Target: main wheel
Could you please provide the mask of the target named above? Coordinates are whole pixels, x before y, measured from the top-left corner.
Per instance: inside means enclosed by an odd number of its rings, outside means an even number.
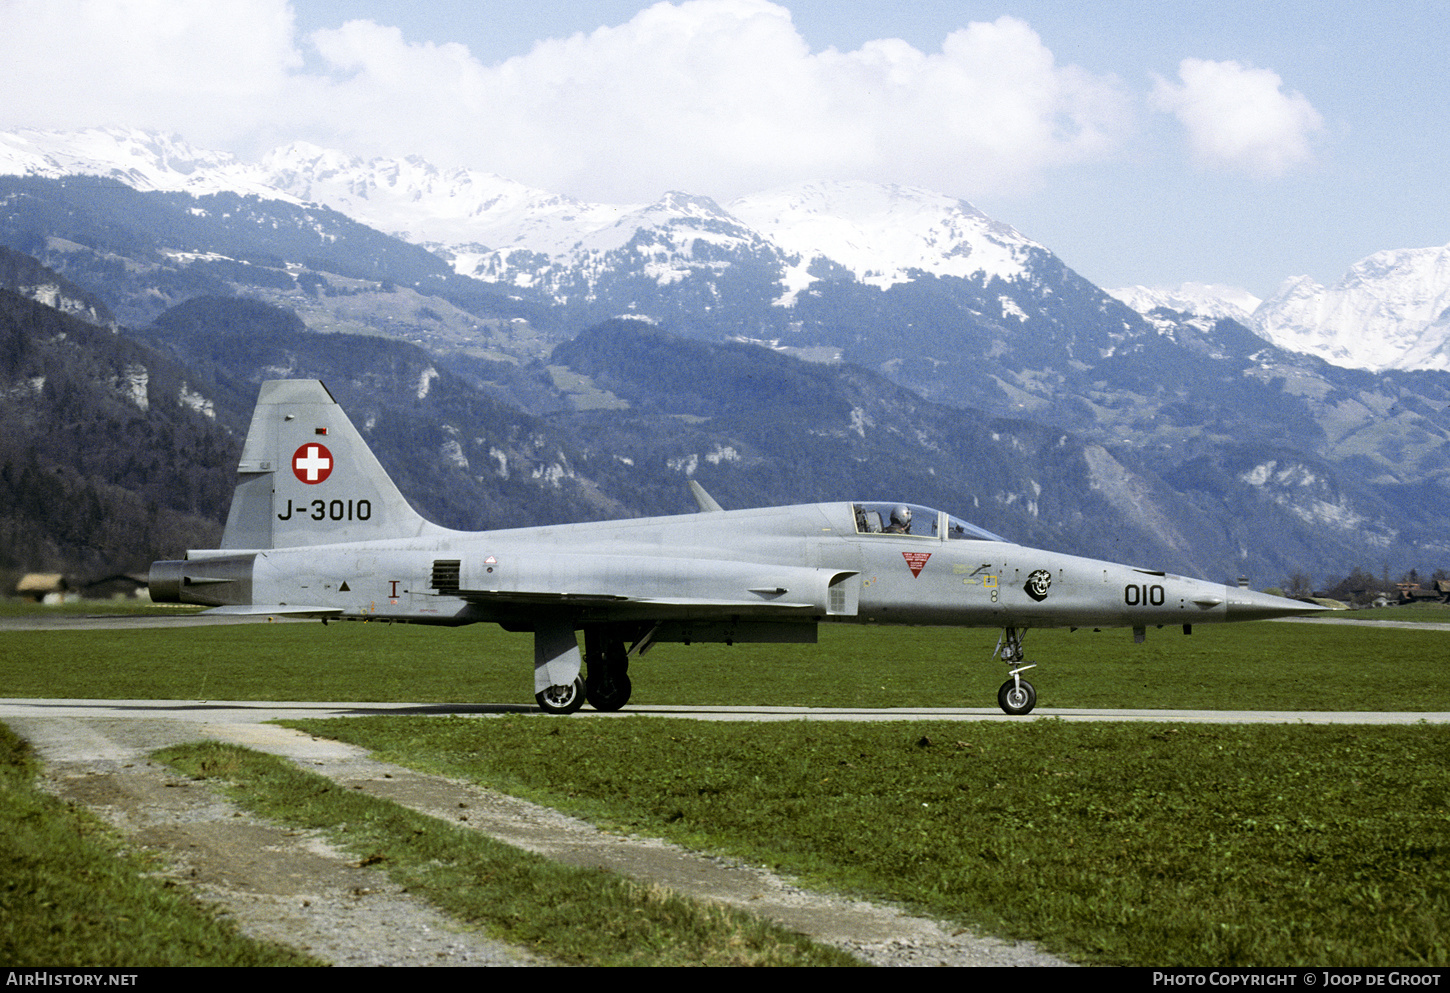
[[[622,709],[627,703],[632,692],[632,683],[627,674],[616,673],[606,682],[597,678],[589,680],[587,693],[589,702],[596,711],[614,712]]]
[[[552,686],[536,694],[536,700],[541,710],[551,714],[570,714],[580,709],[587,698],[583,678],[577,677],[572,683]]]
[[[585,628],[586,648],[586,690],[588,702],[596,711],[613,712],[622,709],[628,701],[632,692],[632,684],[628,676],[629,658],[625,645],[616,628]]]
[[[1004,712],[1010,715],[1025,715],[1031,712],[1035,706],[1036,700],[1035,690],[1031,683],[1025,680],[1009,679],[999,688],[998,699],[999,705]]]

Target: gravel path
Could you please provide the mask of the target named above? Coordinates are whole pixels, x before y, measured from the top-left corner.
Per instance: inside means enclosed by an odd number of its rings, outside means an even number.
[[[206,899],[220,903],[246,933],[294,945],[337,965],[548,965],[545,961],[458,924],[393,885],[381,871],[360,868],[313,833],[277,827],[233,806],[208,789],[144,758],[152,749],[204,737],[228,741],[290,758],[347,786],[486,833],[574,865],[598,866],[703,899],[737,905],[878,965],[1019,966],[1067,965],[1029,946],[981,937],[882,906],[809,892],[762,869],[729,860],[693,854],[658,840],[608,834],[556,811],[474,786],[374,761],[363,749],[255,723],[211,723],[155,717],[137,718],[31,717],[7,718],[13,730],[30,740],[46,763],[45,784],[57,795],[92,808],[137,842],[161,854],[172,874]]]

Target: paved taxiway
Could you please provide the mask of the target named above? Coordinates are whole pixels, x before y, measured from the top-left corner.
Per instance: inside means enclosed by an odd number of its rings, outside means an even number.
[[[576,719],[615,719],[632,716],[655,716],[721,721],[1015,721],[1051,719],[1070,721],[1115,721],[1201,723],[1391,724],[1450,723],[1450,712],[1364,712],[1140,710],[1042,708],[1025,717],[1008,716],[995,708],[844,708],[684,706],[632,706],[616,713],[599,713],[587,708],[572,716]],[[533,714],[544,720],[559,718],[541,714],[535,706],[519,704],[423,704],[390,702],[109,700],[0,698],[0,720],[43,719],[153,720],[198,724],[254,724],[283,719],[400,715],[495,715],[509,713]]]

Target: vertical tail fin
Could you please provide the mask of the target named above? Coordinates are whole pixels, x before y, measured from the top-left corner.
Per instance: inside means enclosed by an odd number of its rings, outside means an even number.
[[[238,468],[239,478],[220,547],[225,548],[273,548],[409,537],[446,530],[424,520],[407,503],[345,413],[319,380],[274,380],[263,383]]]

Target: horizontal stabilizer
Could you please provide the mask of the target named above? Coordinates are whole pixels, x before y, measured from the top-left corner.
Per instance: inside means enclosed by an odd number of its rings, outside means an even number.
[[[701,512],[722,512],[723,508],[698,482],[692,479],[689,483],[690,490],[699,507]]]

